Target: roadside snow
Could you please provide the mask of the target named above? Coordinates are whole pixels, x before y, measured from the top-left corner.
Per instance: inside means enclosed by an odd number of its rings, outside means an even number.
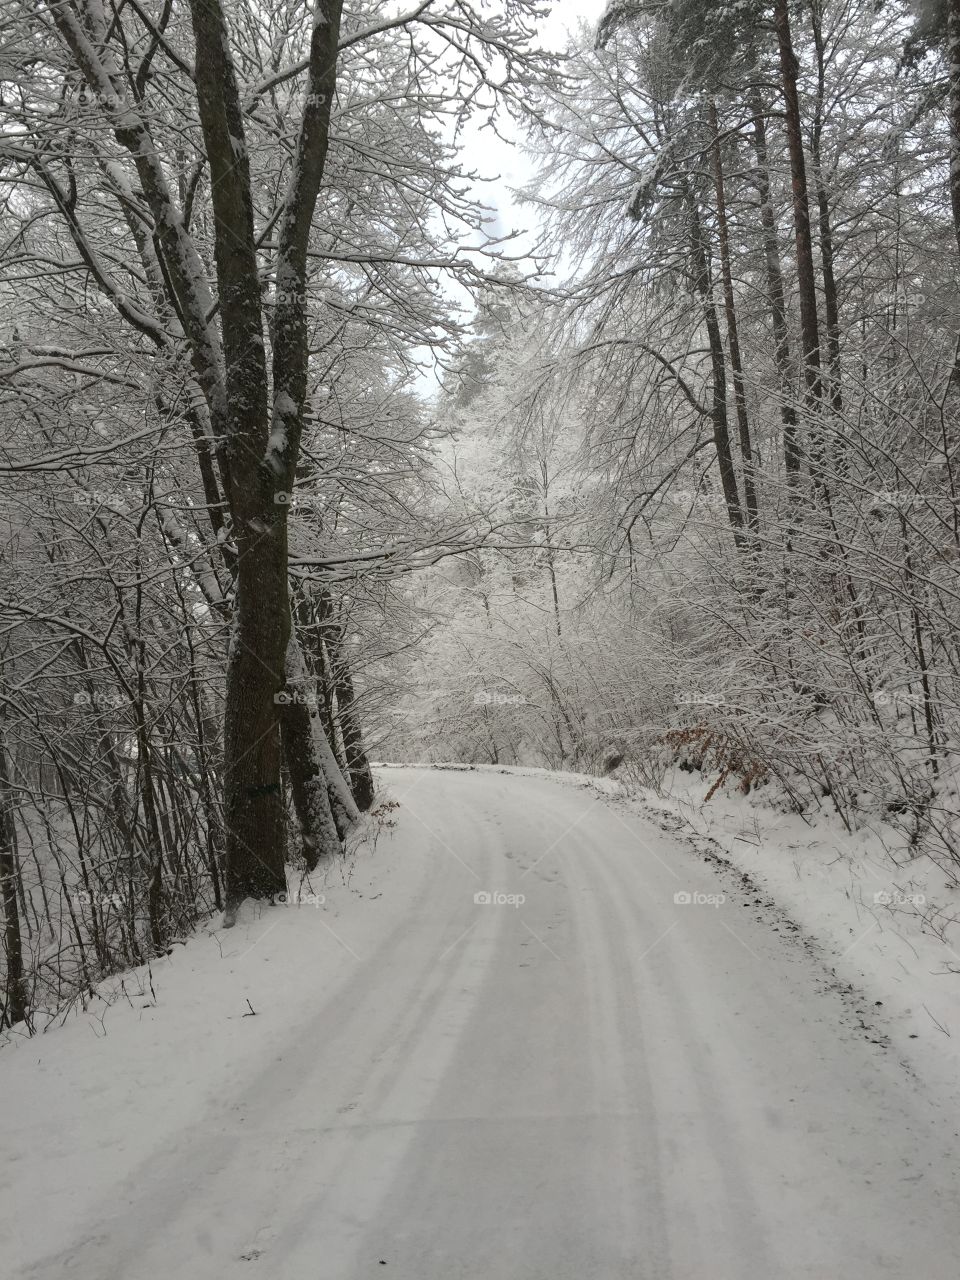
[[[663,796],[645,789],[639,802],[625,788],[620,793],[633,805],[672,832],[689,834],[699,847],[717,852],[761,888],[818,944],[840,978],[863,989],[884,1013],[888,1032],[914,1067],[925,1077],[960,1096],[960,891],[929,858],[913,858],[894,829],[881,827],[848,833],[836,817],[782,814],[730,789],[721,790],[706,804],[702,801],[711,783],[676,770],[666,779]]]
[[[296,1028],[299,1011],[316,997],[319,984],[335,984],[355,962],[356,951],[372,949],[383,926],[385,892],[392,898],[391,916],[401,906],[411,884],[397,881],[390,835],[386,832],[351,865],[301,883],[291,878],[288,906],[243,907],[234,929],[222,930],[219,917],[164,957],[100,985],[97,998],[33,1040],[16,1037],[0,1051],[0,1090],[13,1109],[4,1123],[4,1159],[0,1173],[0,1274],[9,1278],[37,1251],[52,1255],[87,1234],[91,1205],[112,1186],[117,1192],[135,1180],[137,1168],[167,1142],[172,1128],[200,1132],[252,1074],[268,1072],[282,1042],[279,1034]],[[340,936],[339,922],[345,911],[350,915],[350,944]],[[80,1271],[85,1280],[105,1280],[94,1271]]]

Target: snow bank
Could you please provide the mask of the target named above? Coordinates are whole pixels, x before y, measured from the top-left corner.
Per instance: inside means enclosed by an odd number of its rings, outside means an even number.
[[[336,867],[290,883],[286,905],[243,906],[234,929],[222,930],[219,915],[162,958],[100,984],[96,995],[47,1032],[30,1038],[8,1035],[0,1054],[5,1097],[11,1100],[4,1123],[4,1161],[0,1179],[2,1272],[11,1278],[36,1251],[38,1238],[49,1256],[84,1235],[92,1198],[114,1192],[120,1202],[143,1160],[166,1146],[175,1119],[177,1131],[195,1129],[220,1114],[220,1101],[283,1056],[285,1039],[294,1033],[320,982],[332,983],[362,955],[373,951],[384,926],[383,888],[389,885],[392,916],[418,892],[415,876],[395,877],[403,861],[402,839],[386,830],[375,841],[376,815],[367,818],[367,839]],[[323,945],[318,949],[317,921],[323,925]],[[43,1210],[55,1201],[56,1215]]]
[[[744,873],[819,945],[839,979],[864,989],[887,1022],[892,1040],[918,1073],[957,1095],[960,1074],[960,891],[928,857],[913,857],[896,830],[880,825],[850,834],[835,817],[783,814],[739,794],[721,790],[706,805],[702,802],[711,782],[675,770],[664,782],[664,793],[620,791],[626,801],[672,832],[689,836],[700,850],[718,855]]]

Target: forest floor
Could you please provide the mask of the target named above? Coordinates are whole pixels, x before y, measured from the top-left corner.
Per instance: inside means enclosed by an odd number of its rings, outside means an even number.
[[[957,1098],[945,1081],[902,1052],[903,1016],[847,980],[826,951],[743,873],[661,826],[668,810],[642,812],[608,785],[527,771],[390,768],[379,776],[398,805],[394,827],[355,849],[345,863],[299,888],[301,903],[244,910],[231,931],[212,924],[150,966],[103,985],[104,998],[43,1034],[0,1051],[4,1157],[0,1174],[0,1271],[9,1278],[99,1280],[351,1280],[382,1275],[408,1280],[868,1280],[956,1280],[960,1237]]]

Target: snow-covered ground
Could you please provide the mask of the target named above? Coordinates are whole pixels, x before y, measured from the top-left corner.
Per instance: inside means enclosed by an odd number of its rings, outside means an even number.
[[[352,1280],[380,1274],[410,1280],[797,1280],[956,1279],[960,1237],[955,1105],[951,1091],[911,1072],[890,1040],[887,1012],[836,982],[811,948],[739,879],[601,788],[584,781],[521,772],[384,769],[380,778],[399,803],[396,825],[344,870],[302,887],[301,903],[245,911],[234,930],[204,932],[151,967],[114,984],[118,999],[0,1052],[4,1105],[0,1266],[3,1276],[95,1280],[222,1280],[260,1275],[275,1280]]]
[[[747,875],[815,943],[840,980],[862,989],[883,1013],[885,1025],[897,1048],[924,1077],[947,1091],[960,1090],[960,893],[953,878],[924,856],[912,856],[899,832],[879,824],[849,834],[835,816],[782,814],[729,788],[702,803],[710,783],[675,770],[665,781],[665,794],[624,795],[626,801],[668,828],[688,835],[708,856],[717,855]]]

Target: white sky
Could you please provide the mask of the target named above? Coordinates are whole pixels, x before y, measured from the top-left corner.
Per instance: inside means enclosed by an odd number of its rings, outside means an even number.
[[[518,207],[512,196],[512,190],[524,187],[534,175],[534,165],[516,144],[483,127],[479,118],[459,136],[463,168],[476,172],[480,180],[473,186],[476,200],[489,209],[492,221],[486,226],[486,236],[494,239],[517,232],[517,241],[504,249],[511,257],[528,253],[537,239],[536,215],[533,209]],[[550,13],[541,26],[543,47],[561,52],[567,48],[569,32],[575,32],[582,21],[596,23],[606,6],[605,0],[553,0]],[[432,396],[440,386],[434,371],[424,371],[418,380],[417,391],[426,398]],[[445,286],[450,296],[459,299],[468,312],[473,308],[468,292],[449,280]],[[501,135],[506,135],[512,124],[508,118],[497,120]],[[469,243],[484,244],[484,235],[471,236]]]
[[[495,236],[522,231],[529,227],[534,216],[531,210],[518,208],[511,197],[511,189],[523,187],[533,177],[534,166],[520,148],[500,139],[490,128],[482,129],[479,122],[461,139],[464,147],[464,166],[475,170],[485,179],[477,188],[479,197],[485,205],[495,207],[498,214],[497,221],[488,227],[488,234]],[[544,47],[562,52],[567,46],[569,33],[576,30],[581,21],[596,22],[606,6],[604,0],[553,0],[550,15],[541,26]],[[511,122],[501,120],[500,127],[502,133]],[[531,238],[523,237],[528,244]]]

